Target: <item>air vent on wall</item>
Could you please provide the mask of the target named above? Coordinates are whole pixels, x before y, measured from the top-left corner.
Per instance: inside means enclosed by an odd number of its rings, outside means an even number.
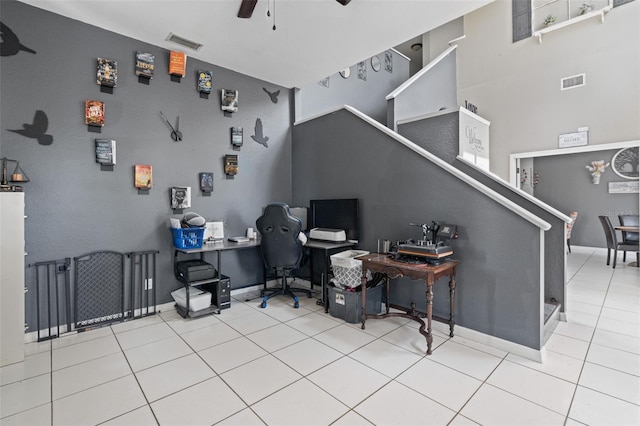
[[[195,42],[176,35],[172,33],[170,33],[166,40],[170,41],[188,48],[198,51],[203,45],[200,43]]]
[[[586,85],[586,75],[587,74],[583,73],[578,75],[567,77],[561,79],[561,90],[565,90],[580,87]]]

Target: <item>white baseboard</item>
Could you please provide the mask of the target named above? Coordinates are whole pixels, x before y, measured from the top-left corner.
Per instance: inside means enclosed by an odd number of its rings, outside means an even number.
[[[544,347],[540,350],[536,350],[528,347],[493,336],[488,335],[456,324],[455,329],[455,335],[461,338],[464,338],[501,350],[538,362],[543,363],[546,358],[546,351]],[[231,296],[238,296],[263,289],[263,284],[231,290]],[[156,313],[166,312],[175,309],[175,302],[171,301],[160,305],[156,305]],[[449,330],[448,324],[437,322],[433,322],[432,326],[439,331],[448,334]],[[25,343],[29,343],[37,341],[37,332],[25,333]],[[310,282],[302,279],[296,279],[296,285],[302,287],[310,287]],[[278,280],[271,280],[267,282],[267,287],[280,285]],[[60,336],[67,332],[66,325],[60,327]],[[47,336],[46,329],[41,331],[41,335]],[[53,334],[57,331],[54,327],[50,329]],[[136,315],[141,314],[137,310]]]
[[[542,349],[538,350],[493,336],[488,335],[471,329],[460,326],[456,324],[454,330],[454,334],[459,337],[464,338],[507,352],[541,363],[543,363],[546,358],[546,351],[544,347]],[[449,330],[449,325],[442,323],[446,328],[445,332],[448,334]]]

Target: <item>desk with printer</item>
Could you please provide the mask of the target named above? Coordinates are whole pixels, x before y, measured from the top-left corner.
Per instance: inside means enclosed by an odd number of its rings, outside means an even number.
[[[177,302],[176,308],[182,317],[193,317],[211,313],[219,313],[230,306],[230,278],[222,273],[221,252],[225,251],[260,247],[260,237],[249,227],[247,237],[224,237],[224,223],[220,221],[200,223],[204,220],[185,216],[182,223],[172,225],[174,248],[174,269],[175,277],[183,286],[171,294]],[[307,230],[307,222],[313,225],[305,246],[309,253],[309,275],[297,275],[303,278],[308,278],[313,289],[314,284],[320,285],[322,276],[328,275],[329,263],[329,256],[338,251],[357,245],[358,229],[358,199],[340,199],[338,200],[311,200],[310,207],[291,208],[292,213],[302,221],[302,230]],[[204,260],[207,252],[216,252],[217,268]],[[206,303],[206,297],[202,291],[211,292],[210,303]],[[266,289],[266,271],[262,282]],[[189,225],[195,225],[195,229],[182,228]]]
[[[429,224],[409,224],[421,227],[423,239],[399,241],[392,245],[389,241],[378,248],[379,253],[357,257],[362,264],[361,296],[362,300],[361,322],[363,330],[367,318],[383,318],[391,316],[404,316],[421,323],[420,331],[427,339],[427,354],[431,353],[431,329],[433,294],[432,287],[441,277],[449,277],[450,297],[450,314],[448,319],[434,318],[449,323],[451,336],[453,334],[454,320],[455,270],[460,261],[450,259],[454,252],[450,242],[457,237],[457,226],[433,222]],[[186,303],[175,305],[182,317],[203,315],[230,307],[230,279],[221,273],[221,256],[223,251],[260,247],[260,238],[231,241],[217,239],[215,243],[205,243],[196,248],[182,247],[175,240],[174,267],[177,280],[182,284]],[[312,200],[309,215],[305,215],[307,208],[292,209],[306,226],[307,218],[312,225],[330,223],[343,225],[345,229],[311,226],[305,247],[311,251],[310,274],[311,288],[315,284],[322,284],[322,298],[319,302],[328,307],[331,301],[327,297],[325,282],[322,277],[328,277],[331,263],[329,259],[332,255],[357,246],[358,228],[357,199],[343,200]],[[390,303],[390,278],[407,277],[424,280],[427,287],[426,297],[427,307],[426,312],[417,312],[414,302],[407,308]],[[366,313],[367,271],[383,273],[386,286],[386,312],[379,315],[380,309],[373,313]],[[210,291],[211,295],[205,307],[191,311],[190,306],[190,292],[194,289]],[[323,210],[318,205],[334,210],[337,203],[342,204],[338,209],[349,210],[342,216],[351,218],[346,222],[338,220],[334,217],[322,219]],[[217,255],[217,270],[204,260],[204,254],[214,251]],[[181,255],[198,255],[198,259],[181,260]],[[389,312],[390,307],[401,309],[403,313]],[[426,326],[422,318],[428,319]]]

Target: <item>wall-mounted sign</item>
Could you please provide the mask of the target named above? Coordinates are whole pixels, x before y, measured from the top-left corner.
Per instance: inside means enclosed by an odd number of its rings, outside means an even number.
[[[490,122],[464,108],[460,108],[459,119],[459,150],[460,156],[482,168],[489,170],[489,132]]]
[[[588,145],[588,131],[581,131],[577,132],[564,134],[559,135],[559,148],[564,148]]]
[[[608,192],[611,194],[623,194],[636,193],[640,193],[640,181],[624,181],[622,182],[609,182],[608,187]]]

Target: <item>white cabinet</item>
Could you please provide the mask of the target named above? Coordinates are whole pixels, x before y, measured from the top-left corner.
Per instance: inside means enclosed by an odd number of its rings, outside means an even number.
[[[0,366],[16,363],[24,360],[24,343],[25,305],[24,301],[25,273],[24,210],[24,193],[12,192],[0,192]]]

